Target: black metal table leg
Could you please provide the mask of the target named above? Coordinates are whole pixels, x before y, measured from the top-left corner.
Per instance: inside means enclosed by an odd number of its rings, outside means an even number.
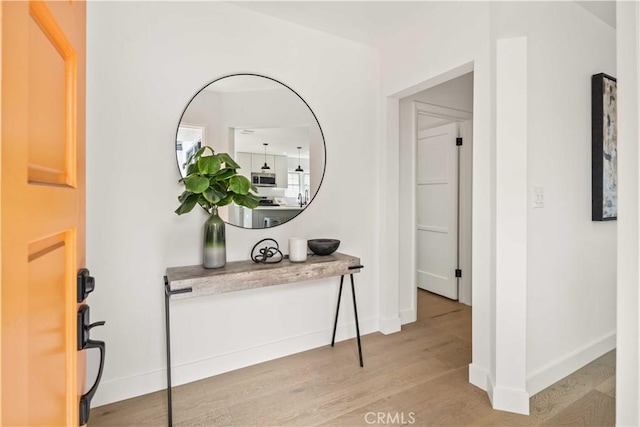
[[[360,366],[363,367],[363,359],[361,346],[361,342],[359,328],[359,324],[357,311],[356,298],[355,290],[353,272],[350,276],[351,285],[353,301],[355,320],[357,335],[357,340],[359,355]]]
[[[170,295],[192,292],[192,288],[185,288],[171,291],[168,281],[168,277],[164,276],[165,312],[166,353],[167,367],[167,396],[168,418],[168,426],[172,427],[173,418],[172,417],[172,393],[171,370],[171,350],[170,337],[171,333],[170,328]]]
[[[333,334],[331,344],[332,348],[334,346],[337,327],[338,316],[339,312],[341,297],[342,292],[344,275],[342,275],[340,281],[339,293],[337,303],[336,313],[333,331]]]
[[[350,277],[354,310],[358,349],[359,355],[360,367],[363,367],[363,360],[361,342],[360,334],[359,329],[359,322],[357,312],[357,308],[353,273],[349,273]],[[340,284],[335,318],[331,346],[333,347],[335,343],[335,339],[341,299],[342,291],[343,287],[344,275],[342,275],[340,280]],[[349,270],[358,270],[364,267],[362,265],[358,265],[349,267]]]
[[[166,347],[167,375],[167,395],[168,417],[168,426],[172,427],[172,394],[171,371],[171,356],[170,333],[170,309],[169,305],[170,293],[167,276],[164,277],[165,285],[165,305]]]

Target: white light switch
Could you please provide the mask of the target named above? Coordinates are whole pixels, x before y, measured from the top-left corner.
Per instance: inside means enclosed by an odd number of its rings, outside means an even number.
[[[533,187],[533,208],[543,208],[544,206],[544,188],[542,187]]]

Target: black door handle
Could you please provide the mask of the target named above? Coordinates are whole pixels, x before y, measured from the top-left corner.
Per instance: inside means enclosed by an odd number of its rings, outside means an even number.
[[[106,345],[104,341],[90,340],[90,330],[95,327],[105,325],[104,321],[90,323],[90,310],[88,305],[84,304],[79,309],[77,315],[77,348],[79,351],[94,348],[98,348],[100,352],[100,363],[97,377],[94,383],[87,392],[81,396],[79,404],[79,424],[83,425],[87,424],[90,411],[90,403],[93,397],[96,392],[101,379],[104,367],[105,359]]]
[[[93,397],[96,392],[101,379],[104,367],[106,347],[105,341],[97,341],[89,339],[86,344],[85,349],[98,348],[100,351],[100,363],[97,377],[93,385],[85,394],[81,396],[79,406],[79,425],[84,425],[88,422],[90,411],[90,403]],[[97,322],[101,324],[105,322]]]
[[[89,341],[90,333],[90,329],[97,326],[101,326],[105,324],[105,321],[97,322],[90,324],[90,310],[88,305],[84,304],[79,308],[77,315],[77,350],[79,351],[85,349]]]

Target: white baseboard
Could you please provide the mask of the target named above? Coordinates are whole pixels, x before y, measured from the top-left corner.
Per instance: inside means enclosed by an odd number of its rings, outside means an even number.
[[[183,384],[238,369],[330,344],[333,329],[331,328],[251,347],[186,364],[172,366],[172,381],[174,386]],[[91,404],[95,407],[166,389],[166,369],[160,369],[148,373],[119,379],[102,381]],[[352,338],[356,335],[354,322],[339,325],[336,334],[336,342]],[[360,334],[364,335],[378,331],[378,318],[373,318],[360,320]],[[363,346],[363,356],[366,363],[367,349]]]
[[[614,331],[576,350],[565,357],[552,362],[530,374],[527,378],[527,388],[528,394],[532,396],[572,373],[616,347],[616,333]]]
[[[492,395],[490,399],[491,400],[493,409],[505,411],[525,415],[529,415],[529,399],[530,395],[524,390],[514,389],[497,386],[492,386]]]
[[[406,309],[408,310],[404,310],[400,311],[399,316],[400,314],[401,325],[412,323],[417,321],[417,311],[413,309]]]
[[[485,391],[489,391],[489,373],[486,369],[482,368],[472,363],[469,366],[469,383]]]
[[[402,324],[400,316],[397,317],[384,319],[379,317],[379,331],[386,335],[402,331],[401,330],[401,324]]]
[[[481,371],[485,371],[486,386],[487,394],[493,409],[516,413],[520,414],[529,415],[529,395],[526,391],[513,389],[502,387],[497,387],[495,383],[495,378],[486,371],[477,368],[475,375],[481,376]],[[471,368],[470,370],[470,377],[471,375]]]
[[[487,394],[491,404],[491,405],[493,409],[493,396],[495,385],[495,379],[489,374],[487,374],[486,380],[487,390]]]
[[[494,380],[488,371],[472,363],[469,367],[469,382],[474,385],[486,391],[494,409],[523,414],[529,414],[529,398],[544,389],[572,373],[616,347],[616,335],[614,331],[601,338],[595,340],[561,359],[555,361],[534,372],[527,377],[527,391],[496,387]]]

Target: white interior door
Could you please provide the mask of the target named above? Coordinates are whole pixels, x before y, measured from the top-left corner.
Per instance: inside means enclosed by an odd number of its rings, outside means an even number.
[[[456,122],[417,132],[417,184],[416,188],[417,216],[417,279],[418,287],[452,299],[458,299],[458,284],[455,272],[458,267],[458,151],[456,140],[458,133],[458,126]]]

